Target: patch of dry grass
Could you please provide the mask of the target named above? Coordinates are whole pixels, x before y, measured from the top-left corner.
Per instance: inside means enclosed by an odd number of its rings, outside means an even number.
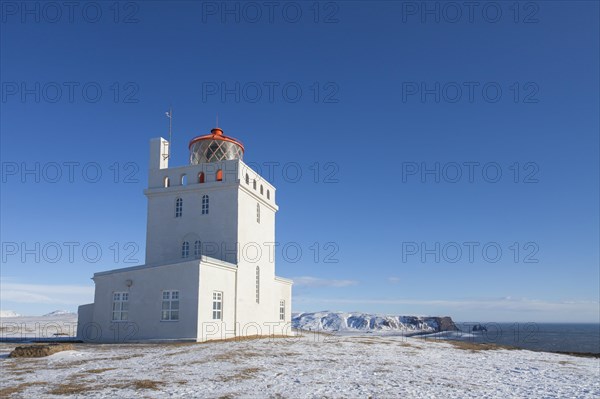
[[[251,335],[249,336],[239,336],[230,338],[218,339],[200,342],[197,344],[209,344],[225,342],[231,342],[246,341],[262,339],[294,339],[298,338],[297,336],[279,335]]]
[[[204,359],[197,360],[191,361],[186,362],[186,364],[190,365],[197,364],[195,365],[202,364],[210,363],[213,359],[204,358]]]
[[[9,374],[17,376],[20,375],[29,374],[33,372],[32,369],[20,369],[16,370],[9,370],[8,373],[11,373]]]
[[[49,344],[38,344],[19,346],[14,349],[9,355],[10,358],[30,358],[45,357],[63,351],[67,351],[75,349],[72,344],[54,343]]]
[[[404,347],[408,347],[418,349],[423,349],[419,346],[417,346],[407,342],[401,342],[397,345]]]
[[[12,395],[14,394],[21,393],[26,389],[33,386],[41,385],[45,385],[45,383],[41,382],[29,382],[27,383],[21,383],[17,385],[0,388],[0,398],[7,398]]]
[[[95,359],[98,360],[127,360],[132,358],[141,357],[144,355],[140,354],[129,354],[131,355],[123,356],[111,357],[99,359]]]
[[[322,359],[314,358],[316,359],[312,359],[311,362],[322,363],[328,363],[328,364],[332,363],[336,363],[340,362],[336,359],[334,358],[320,358]]]
[[[185,341],[183,342],[175,342],[163,343],[162,345],[169,347],[179,347],[192,346],[197,344],[197,342]]]
[[[558,362],[558,364],[563,365],[574,365],[576,364],[570,361],[566,361],[562,360]]]
[[[113,361],[126,360],[133,358],[142,357],[142,354],[129,354],[131,355],[122,356],[108,357],[94,358],[80,359],[72,361],[68,361],[63,363],[55,363],[50,366],[54,369],[69,369],[77,366],[81,366],[91,362],[109,361]]]
[[[225,352],[217,355],[207,360],[208,361],[223,361],[236,362],[243,358],[247,358],[264,356],[262,353],[258,352],[243,351],[235,350],[230,350],[232,351]]]
[[[351,341],[354,343],[358,343],[362,344],[371,345],[378,344],[379,342],[369,339],[352,339]],[[383,343],[383,342],[384,341],[380,342]]]
[[[276,355],[280,357],[287,357],[298,356],[301,354],[297,352],[278,352]]]
[[[438,342],[447,343],[453,345],[456,349],[468,350],[474,353],[482,351],[493,350],[507,349],[508,350],[519,350],[519,348],[508,346],[494,344],[488,343],[479,343],[460,341],[451,340],[443,341],[433,341]]]
[[[55,385],[53,388],[47,391],[48,394],[57,395],[74,395],[107,389],[108,388],[123,389],[130,388],[136,390],[158,390],[165,384],[163,381],[159,381],[144,379],[146,380],[140,380],[126,381],[113,384],[91,385],[89,381],[77,382],[73,382]]]
[[[71,395],[78,394],[91,391],[94,388],[89,385],[82,383],[75,383],[71,382],[71,383],[60,384],[56,385],[51,389],[47,391],[48,394],[55,395]]]
[[[165,384],[161,381],[149,380],[135,380],[137,381],[133,381],[132,386],[137,390],[146,389],[155,390],[159,390],[160,386]]]
[[[388,373],[392,373],[392,371],[388,369],[381,368],[377,368],[373,370],[373,373],[381,373],[379,374]]]
[[[84,370],[85,373],[90,373],[97,374],[112,370],[116,370],[116,368],[100,368],[98,369],[94,369]]]
[[[228,382],[244,380],[253,378],[255,374],[261,371],[261,369],[256,367],[248,367],[250,368],[245,368],[239,371],[232,375],[226,376],[222,376],[217,379],[220,382]]]
[[[51,366],[54,369],[69,369],[77,366],[81,366],[86,364],[87,363],[93,362],[97,360],[102,360],[100,359],[95,359],[91,358],[89,359],[81,359],[69,362],[61,363],[56,363]]]

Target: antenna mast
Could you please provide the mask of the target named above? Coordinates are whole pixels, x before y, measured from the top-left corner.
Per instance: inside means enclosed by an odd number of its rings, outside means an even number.
[[[166,159],[170,158],[171,153],[172,139],[172,108],[170,105],[169,111],[165,113],[166,115],[169,119],[169,139],[168,152],[166,156]]]

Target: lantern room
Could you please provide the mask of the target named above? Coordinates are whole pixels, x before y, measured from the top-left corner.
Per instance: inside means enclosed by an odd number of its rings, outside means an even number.
[[[213,128],[210,134],[196,137],[191,140],[189,144],[190,156],[190,164],[194,165],[203,163],[207,163],[238,159],[243,160],[244,148],[243,144],[235,138],[225,136],[222,129],[218,128]]]

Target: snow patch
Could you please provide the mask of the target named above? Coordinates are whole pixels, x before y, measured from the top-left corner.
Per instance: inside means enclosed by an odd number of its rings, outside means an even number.
[[[0,316],[1,318],[16,317],[21,317],[21,315],[11,310],[0,310]]]

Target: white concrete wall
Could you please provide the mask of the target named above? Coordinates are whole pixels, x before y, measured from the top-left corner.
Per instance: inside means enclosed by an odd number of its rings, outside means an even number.
[[[237,183],[224,181],[192,185],[178,188],[147,190],[148,204],[147,236],[146,245],[146,264],[158,264],[182,261],[182,243],[187,240],[190,244],[190,258],[194,256],[194,242],[199,239],[202,243],[202,254],[208,256],[230,262],[235,263],[237,255],[237,249],[235,245],[237,238]],[[175,217],[175,206],[177,197],[183,200],[183,213],[181,217]],[[209,214],[202,214],[202,195],[209,195]]]
[[[238,213],[240,209],[238,188],[242,185],[249,190],[261,201],[276,211],[275,196],[275,188],[240,160],[234,160],[168,168],[168,160],[164,160],[166,140],[161,138],[151,140],[148,189],[144,192],[148,199],[146,243],[146,264],[150,265],[177,262],[182,260],[182,245],[184,241],[190,242],[190,255],[193,256],[195,240],[200,240],[203,244],[202,254],[236,264],[238,256],[238,247],[246,238],[240,239],[239,232]],[[183,199],[183,217],[175,217],[175,205],[177,198]],[[202,195],[209,195],[209,215],[202,215]],[[217,170],[223,171],[223,181],[216,181]],[[199,183],[199,173],[204,173],[204,183]],[[169,187],[165,187],[165,178],[169,178]],[[245,184],[247,175],[249,184]]]
[[[185,339],[196,340],[197,332],[199,269],[199,262],[195,260],[170,265],[151,267],[137,267],[121,269],[111,272],[97,273],[94,277],[96,287],[94,304],[93,321],[101,328],[101,336],[93,341],[98,342],[119,342],[152,339]],[[162,290],[179,290],[180,312],[178,321],[161,321]],[[112,301],[114,292],[129,292],[129,317],[127,322],[112,322]],[[131,280],[132,284],[129,288],[126,280]]]
[[[276,277],[274,284],[274,298],[276,309],[277,319],[280,323],[277,327],[277,330],[276,334],[285,335],[292,335],[291,322],[291,314],[292,310],[291,306],[292,292],[292,281],[287,279]],[[279,314],[279,308],[280,300],[285,300],[285,321],[280,321]]]
[[[279,321],[279,300],[284,299],[287,306],[291,306],[291,283],[278,283],[275,279],[275,253],[276,249],[275,226],[275,216],[278,209],[275,199],[276,188],[241,161],[239,169],[240,173],[240,185],[238,197],[238,238],[240,245],[240,254],[238,258],[238,318],[240,335],[256,335],[257,325],[261,335],[276,334],[284,334],[285,324]],[[256,290],[255,286],[256,266],[260,266],[260,301],[256,304]],[[260,223],[257,222],[257,204],[260,204]]]
[[[159,170],[168,168],[169,154],[169,142],[161,137],[152,139],[151,138],[150,145],[150,149],[149,170],[153,172],[148,175],[153,177]]]
[[[93,319],[94,303],[82,305],[78,307],[78,314],[77,335],[77,339],[84,340],[88,338],[94,338],[93,335],[90,337],[90,333],[91,334],[94,334],[97,329],[93,324]]]
[[[243,179],[239,189],[238,206],[238,236],[240,248],[240,255],[238,259],[238,321],[240,325],[240,334],[245,335],[257,334],[257,325],[261,336],[271,333],[271,323],[278,323],[278,311],[275,305],[276,294],[274,288],[275,268],[274,257],[275,231],[275,215],[277,208],[271,202],[267,202],[264,189],[261,196],[258,185],[254,190],[252,179],[248,185]],[[256,266],[260,267],[260,301],[256,303]],[[257,204],[260,205],[260,223],[257,222]]]
[[[235,301],[236,269],[235,265],[229,265],[221,263],[217,261],[203,258],[200,269],[200,278],[198,322],[198,342],[209,340],[231,338],[236,336],[235,325],[235,315],[236,305]],[[213,291],[222,292],[223,296],[222,301],[222,320],[213,320],[212,316],[213,300]]]

